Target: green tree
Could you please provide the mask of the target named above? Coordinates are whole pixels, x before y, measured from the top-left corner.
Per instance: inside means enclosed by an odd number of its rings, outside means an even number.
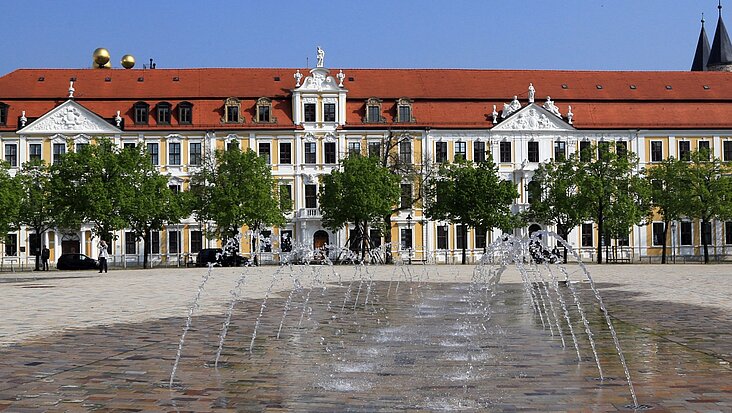
[[[0,214],[0,239],[5,239],[8,232],[17,226],[18,219],[19,205],[21,197],[21,191],[16,179],[12,178],[9,173],[9,166],[5,161],[0,161],[0,211],[3,211]]]
[[[151,233],[162,229],[166,224],[177,222],[190,215],[185,193],[177,193],[170,189],[167,176],[162,175],[157,167],[151,164],[150,159],[145,150],[139,147],[135,148],[123,149],[119,154],[119,160],[123,169],[130,171],[128,184],[134,189],[130,197],[124,200],[122,211],[129,228],[138,240],[143,239],[144,250],[143,268],[147,268],[150,248]]]
[[[686,210],[686,215],[701,220],[703,250],[705,263],[709,262],[708,246],[711,241],[711,222],[715,219],[725,219],[732,216],[732,179],[729,175],[730,171],[729,165],[722,163],[719,158],[711,157],[708,151],[696,151],[691,154],[688,172],[685,182],[685,189],[689,197]]]
[[[381,165],[375,157],[363,157],[359,155],[351,155],[341,161],[339,168],[324,176],[319,197],[323,226],[333,231],[341,230],[347,223],[354,223],[357,233],[360,237],[359,243],[362,259],[364,259],[368,246],[368,230],[370,225],[377,221],[382,222],[383,217],[391,214],[394,205],[398,202],[400,194],[399,184],[400,178]]]
[[[277,189],[269,167],[264,160],[251,150],[243,151],[235,143],[225,150],[215,152],[215,161],[209,166],[192,175],[192,195],[194,200],[193,211],[199,221],[215,223],[212,233],[224,239],[234,238],[239,234],[241,227],[245,225],[256,234],[266,226],[281,225],[286,222],[279,202]],[[255,241],[252,246],[255,264],[257,263],[258,237],[254,236]]]
[[[689,201],[687,187],[685,179],[688,172],[688,163],[679,160],[672,157],[671,157],[655,165],[645,168],[643,173],[647,180],[650,193],[650,198],[651,204],[656,210],[661,217],[663,222],[662,247],[662,263],[667,263],[667,243],[669,222],[677,220],[683,216]]]
[[[118,155],[119,149],[109,139],[99,139],[96,144],[82,146],[77,151],[66,153],[61,161],[51,166],[51,188],[50,195],[54,208],[56,221],[61,228],[74,229],[79,228],[82,223],[91,223],[93,234],[106,239],[115,231],[128,226],[124,212],[125,203],[133,196],[134,189],[130,183],[132,171],[125,170]]]
[[[648,215],[650,209],[644,209],[648,204],[645,198],[647,192],[643,187],[644,183],[635,172],[638,162],[637,156],[632,153],[626,153],[620,154],[610,151],[609,142],[602,142],[598,145],[594,145],[582,152],[573,154],[568,161],[575,164],[577,175],[579,195],[577,207],[587,212],[587,216],[592,218],[596,224],[598,233],[597,262],[602,264],[602,246],[609,244],[609,236],[614,235],[627,235],[631,225],[641,224]],[[609,224],[606,228],[606,219]]]
[[[438,176],[431,179],[427,187],[427,198],[430,202],[426,210],[427,217],[434,220],[445,220],[452,223],[463,225],[468,228],[479,228],[484,231],[489,231],[495,228],[506,230],[516,227],[520,222],[520,218],[511,212],[511,206],[519,194],[513,182],[499,179],[498,169],[490,156],[487,161],[476,163],[471,161],[459,160],[454,163],[447,163],[440,166]],[[466,250],[463,246],[462,255],[462,264],[466,263]]]
[[[22,194],[19,204],[18,219],[18,224],[23,225],[33,230],[36,235],[36,245],[31,247],[36,253],[35,270],[40,270],[40,256],[42,249],[42,235],[48,230],[56,227],[54,207],[50,199],[51,177],[48,165],[42,161],[32,161],[24,164],[15,177]]]
[[[577,179],[576,164],[572,162],[552,162],[541,164],[534,174],[532,180],[527,186],[530,198],[529,208],[524,214],[525,220],[538,222],[545,225],[556,225],[557,232],[565,241],[572,230],[587,219],[587,211],[577,207],[581,203]],[[567,251],[565,246],[564,251],[564,263],[567,259]]]

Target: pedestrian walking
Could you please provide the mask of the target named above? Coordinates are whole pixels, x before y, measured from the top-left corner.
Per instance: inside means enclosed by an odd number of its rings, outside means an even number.
[[[99,253],[98,257],[99,265],[99,273],[103,272],[107,273],[108,267],[107,261],[108,255],[107,245],[105,241],[101,240],[99,244]]]
[[[44,271],[48,271],[49,270],[49,266],[50,250],[44,245],[43,245],[41,253],[41,259]]]

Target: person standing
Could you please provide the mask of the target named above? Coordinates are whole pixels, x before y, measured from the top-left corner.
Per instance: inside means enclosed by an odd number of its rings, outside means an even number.
[[[101,240],[99,244],[99,253],[98,257],[99,265],[99,274],[103,271],[107,274],[108,266],[107,262],[108,254],[107,245],[105,241]]]
[[[48,271],[49,270],[49,266],[50,250],[44,245],[43,245],[41,253],[41,259],[44,271]]]

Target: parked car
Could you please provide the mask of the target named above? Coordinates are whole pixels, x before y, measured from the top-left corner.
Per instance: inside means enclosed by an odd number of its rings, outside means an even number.
[[[196,267],[207,267],[211,262],[215,266],[221,266],[225,267],[234,266],[241,266],[248,265],[249,261],[247,258],[237,254],[225,254],[221,248],[210,248],[206,249],[202,249],[197,255],[196,260]]]
[[[57,261],[56,266],[58,270],[87,270],[98,269],[99,266],[98,261],[83,254],[75,253],[70,253],[68,254],[62,254]]]

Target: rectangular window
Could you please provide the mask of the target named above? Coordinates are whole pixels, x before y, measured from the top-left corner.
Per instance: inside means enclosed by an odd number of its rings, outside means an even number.
[[[147,143],[147,151],[150,157],[151,164],[154,165],[159,165],[159,147],[158,143]]]
[[[34,233],[27,235],[29,236],[28,241],[29,245],[29,249],[30,255],[35,256],[40,254],[39,249],[43,247],[42,246],[38,244],[39,240],[38,234]]]
[[[190,253],[199,253],[203,246],[203,236],[202,231],[196,230],[194,231],[190,231]]]
[[[372,106],[368,106],[367,121],[373,123],[380,122],[381,117],[380,112],[380,108],[379,106],[371,105]]]
[[[554,144],[554,160],[558,162],[562,162],[562,161],[566,160],[566,142],[562,141],[555,141]]]
[[[507,141],[502,141],[499,146],[499,150],[500,162],[503,163],[509,163],[512,161],[511,150],[511,142]]]
[[[475,141],[474,143],[473,150],[474,148],[473,158],[474,162],[482,162],[486,160],[486,153],[485,142],[479,141]]]
[[[336,149],[336,143],[334,142],[326,142],[324,145],[324,153],[325,163],[328,164],[334,164],[337,162]]]
[[[280,142],[279,145],[279,164],[292,164],[291,142]]]
[[[448,226],[444,225],[445,226],[438,226],[437,229],[437,249],[440,249],[444,250],[448,248]]]
[[[409,250],[413,247],[412,240],[412,229],[410,228],[402,228],[401,231],[401,244],[402,250]]]
[[[583,223],[581,227],[581,247],[593,247],[593,224],[589,223]]]
[[[457,161],[461,159],[463,160],[467,159],[466,154],[467,151],[466,146],[466,142],[458,141],[459,142],[455,142],[455,151],[454,160]]]
[[[61,162],[62,158],[66,151],[66,144],[64,143],[54,143],[53,146],[53,164],[57,164]]]
[[[17,234],[7,234],[5,241],[5,256],[17,256],[18,246],[18,238]]]
[[[616,153],[619,157],[624,157],[626,156],[628,151],[627,142],[625,141],[617,141],[615,145]]]
[[[239,122],[239,106],[235,105],[230,105],[226,107],[227,113],[227,122]]]
[[[179,245],[179,231],[168,231],[168,253],[171,254],[176,254],[180,252]]]
[[[728,245],[732,245],[732,221],[726,221],[725,224],[725,244]]]
[[[399,159],[402,164],[411,164],[412,160],[412,144],[410,140],[404,139],[399,144]]]
[[[680,245],[686,246],[693,245],[692,230],[692,223],[689,221],[682,221],[680,224]]]
[[[41,144],[29,144],[29,160],[32,161],[40,161],[42,158],[42,148]]]
[[[591,160],[592,154],[590,150],[591,148],[591,143],[588,141],[580,141],[579,150],[580,148],[580,160],[583,162],[588,162]]]
[[[260,142],[258,145],[258,155],[263,158],[267,164],[271,164],[270,143],[268,142]]]
[[[530,162],[535,163],[539,162],[539,142],[535,141],[529,141],[528,143],[528,147],[527,154],[529,163]]]
[[[435,145],[436,145],[435,154],[435,161],[438,163],[442,163],[447,161],[447,142],[436,142]]]
[[[476,228],[474,231],[475,237],[474,235],[475,241],[475,248],[478,249],[485,249],[486,247],[487,232],[485,229],[481,228]]]
[[[291,230],[286,230],[281,232],[280,243],[280,247],[282,252],[291,252],[293,247],[292,243],[292,239],[293,231]]]
[[[661,141],[651,141],[650,146],[651,144],[651,162],[659,162],[663,161],[663,142]]]
[[[723,144],[723,159],[725,162],[732,161],[732,141],[724,141]]]
[[[620,235],[616,240],[618,246],[629,246],[630,244],[630,235],[629,233],[624,235]]]
[[[134,233],[132,232],[125,232],[125,254],[131,255],[135,255],[137,253],[136,250],[136,237]]]
[[[182,104],[178,106],[179,122],[181,124],[191,124],[192,122],[192,106],[190,106],[190,104],[183,105],[185,104]]]
[[[377,141],[372,141],[368,142],[368,156],[371,157],[380,158],[381,147],[381,143]]]
[[[5,161],[10,164],[11,167],[17,167],[18,163],[17,152],[17,145],[15,144],[6,144],[5,147]]]
[[[678,142],[679,154],[679,158],[680,160],[689,161],[690,159],[690,142],[688,141],[680,141]]]
[[[324,106],[324,121],[327,122],[335,122],[336,120],[336,105],[333,103],[325,103]]]
[[[361,153],[361,143],[359,142],[348,142],[347,146],[348,148],[348,152],[349,156],[354,155],[360,155]]]
[[[314,142],[306,142],[305,145],[305,163],[308,164],[315,164],[316,162],[316,143]]]
[[[698,144],[698,150],[703,159],[709,160],[710,158],[710,142],[708,141],[699,141]]]
[[[189,150],[190,154],[189,158],[189,164],[192,166],[200,166],[202,163],[202,143],[190,143]]]
[[[702,222],[700,223],[701,227],[701,239],[702,243],[706,243],[708,245],[712,244],[712,227],[711,222]]]
[[[356,252],[356,251],[360,251],[362,239],[361,238],[361,234],[358,228],[354,228],[349,230],[349,250]]]
[[[180,193],[181,187],[180,185],[176,184],[172,184],[168,185],[170,190],[175,194]]]
[[[149,246],[150,244],[150,253],[153,254],[159,254],[160,252],[160,232],[158,231],[154,231],[150,233]]]
[[[271,230],[262,230],[260,234],[259,251],[267,253],[272,253],[272,234]]]
[[[611,143],[606,141],[602,141],[597,144],[598,153],[598,158],[601,159],[607,159],[607,156],[610,152]]]
[[[402,208],[410,208],[412,204],[412,184],[408,183],[401,183],[401,195],[400,204]]]
[[[279,187],[279,195],[280,207],[282,211],[291,211],[293,207],[292,196],[292,188],[290,184],[281,184]]]
[[[0,103],[0,125],[6,125],[7,121],[8,111],[8,105]]]
[[[134,118],[135,124],[147,124],[148,122],[148,106],[144,105],[135,105],[134,110]]]
[[[305,208],[317,208],[317,185],[309,184],[305,184]]]
[[[459,249],[463,249],[468,247],[467,244],[467,227],[464,225],[456,225],[456,248]]]
[[[268,105],[260,105],[259,104],[257,114],[258,112],[258,122],[262,123],[266,123],[270,122],[270,106]]]
[[[304,106],[304,121],[307,122],[315,122],[316,118],[316,105],[313,103],[305,103]]]
[[[660,246],[664,245],[664,239],[663,235],[664,229],[664,222],[654,222],[652,225],[652,246]]]
[[[369,238],[371,246],[371,249],[376,249],[380,247],[381,245],[381,231],[378,229],[373,229],[373,228],[369,230]]]
[[[158,105],[157,108],[157,123],[160,124],[168,125],[170,124],[171,114],[170,106],[166,105]]]
[[[411,107],[407,105],[400,105],[398,109],[398,121],[401,122],[410,122],[412,121],[411,112]]]
[[[181,165],[181,147],[180,143],[169,143],[169,165]]]
[[[75,148],[75,152],[78,153],[82,152],[84,149],[85,148],[89,146],[89,144],[87,143],[76,143]]]
[[[123,149],[134,149],[136,148],[136,144],[132,142],[125,142],[127,143],[123,143]]]

